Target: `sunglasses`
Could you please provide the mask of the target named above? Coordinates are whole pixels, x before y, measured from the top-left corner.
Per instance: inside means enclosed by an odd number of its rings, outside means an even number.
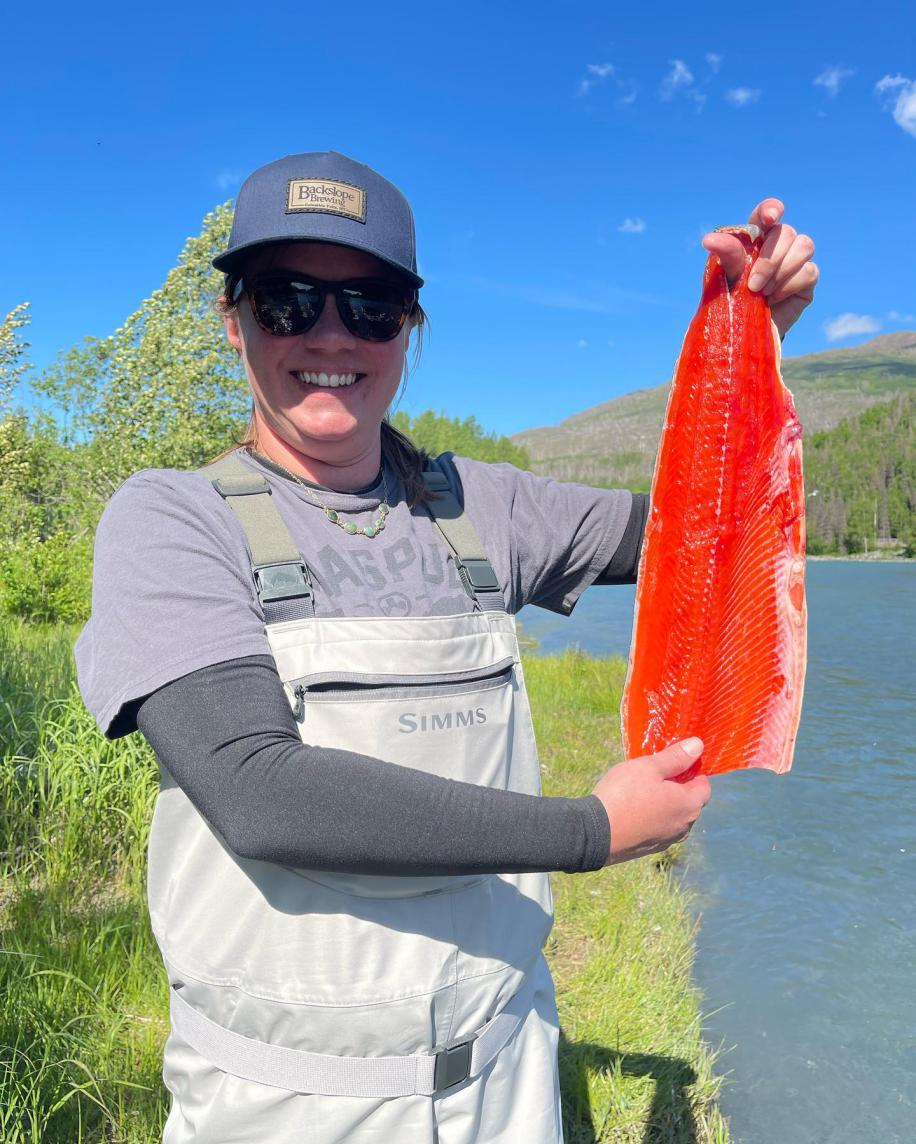
[[[416,290],[406,284],[382,279],[359,279],[330,282],[291,272],[278,271],[249,280],[239,279],[230,293],[234,305],[244,292],[249,299],[255,319],[261,328],[274,336],[285,337],[303,334],[317,324],[329,293],[334,295],[339,316],[346,329],[356,337],[370,341],[388,341],[397,336],[416,303]]]

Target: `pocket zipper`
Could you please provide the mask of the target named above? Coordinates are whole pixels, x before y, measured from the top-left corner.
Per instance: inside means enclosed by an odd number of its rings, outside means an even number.
[[[292,710],[293,717],[298,722],[304,718],[305,704],[305,687],[301,684],[297,684],[294,690],[294,695],[295,703]]]
[[[383,682],[377,677],[361,675],[338,676],[333,680],[344,685],[339,688],[330,688],[324,679],[314,690],[316,695],[328,699],[370,693],[391,693],[415,690],[421,695],[426,687],[445,687],[451,695],[483,687],[488,689],[510,675],[515,660],[508,658],[486,668],[457,673],[457,678],[431,680],[426,677],[403,680],[396,684],[387,679]],[[300,722],[304,719],[307,692],[313,690],[300,681],[291,684],[293,701],[292,711],[295,721]]]

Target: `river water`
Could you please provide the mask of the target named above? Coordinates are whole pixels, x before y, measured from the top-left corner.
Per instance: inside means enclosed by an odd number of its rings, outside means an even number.
[[[713,779],[713,798],[687,845],[685,871],[701,915],[695,976],[705,995],[707,1041],[724,1049],[717,1070],[728,1078],[721,1100],[737,1144],[912,1144],[916,1139],[916,638],[916,566],[902,563],[812,562],[808,566],[809,660],[802,720],[791,774],[778,777],[760,770],[735,773]],[[634,589],[602,588],[588,591],[569,620],[529,607],[520,616],[525,632],[537,638],[542,654],[575,644],[596,655],[628,653]]]

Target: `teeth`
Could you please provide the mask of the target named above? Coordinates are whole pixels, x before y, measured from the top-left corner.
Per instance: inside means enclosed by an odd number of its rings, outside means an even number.
[[[332,373],[308,371],[299,371],[296,375],[302,382],[323,387],[335,387],[352,385],[357,379],[357,373]]]

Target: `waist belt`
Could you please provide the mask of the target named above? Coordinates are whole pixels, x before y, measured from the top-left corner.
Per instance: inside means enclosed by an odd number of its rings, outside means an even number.
[[[530,1006],[530,997],[517,994],[500,1013],[472,1035],[418,1054],[381,1057],[357,1057],[320,1054],[261,1042],[226,1029],[197,1010],[173,986],[171,990],[170,1011],[172,1028],[185,1042],[219,1070],[250,1081],[295,1092],[332,1096],[348,1096],[380,1099],[411,1095],[438,1095],[481,1073],[515,1034]]]

